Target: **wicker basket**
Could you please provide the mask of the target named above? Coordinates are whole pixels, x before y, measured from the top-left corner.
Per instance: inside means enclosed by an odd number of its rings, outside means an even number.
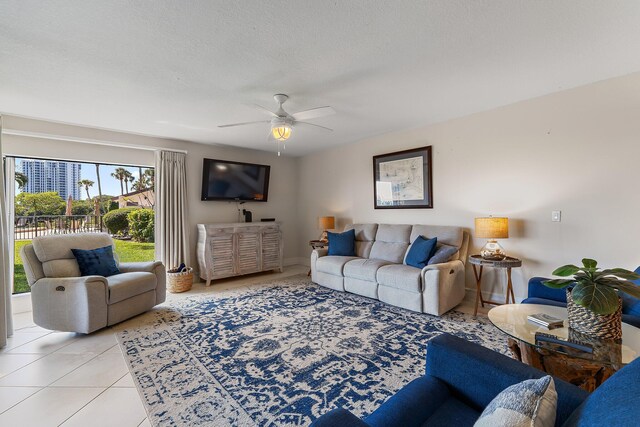
[[[183,292],[188,291],[192,288],[193,278],[193,268],[187,267],[185,271],[179,272],[173,272],[173,270],[167,271],[167,290],[172,293],[179,293]]]
[[[622,302],[620,298],[619,299],[617,312],[607,315],[600,315],[596,314],[590,310],[575,303],[572,297],[571,289],[567,289],[567,305],[569,328],[584,334],[588,336],[606,340],[621,340],[622,336],[621,318],[622,308]]]

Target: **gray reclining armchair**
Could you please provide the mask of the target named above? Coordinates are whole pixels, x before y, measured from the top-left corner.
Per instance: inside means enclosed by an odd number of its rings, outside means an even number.
[[[43,236],[34,238],[32,244],[24,246],[20,253],[31,290],[34,322],[41,327],[52,330],[88,333],[122,321],[147,311],[156,305],[166,301],[166,275],[164,265],[158,261],[119,264],[120,274],[107,277],[99,276],[81,276],[79,267],[71,248],[88,250],[113,245],[113,241],[109,235],[104,233],[80,233],[76,234]]]

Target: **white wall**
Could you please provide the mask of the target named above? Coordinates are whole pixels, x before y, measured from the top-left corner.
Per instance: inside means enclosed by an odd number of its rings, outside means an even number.
[[[534,275],[548,275],[558,265],[579,262],[582,257],[593,257],[606,266],[634,268],[640,264],[640,200],[638,196],[640,148],[640,73],[543,97],[431,126],[380,136],[304,157],[300,161],[299,211],[301,219],[300,250],[310,253],[305,241],[317,237],[316,220],[319,215],[336,215],[340,227],[349,222],[410,223],[465,226],[472,231],[474,216],[503,215],[510,217],[510,239],[501,242],[508,253],[524,260],[523,268],[514,270],[514,285],[517,300],[526,296],[526,281]],[[372,156],[427,145],[433,145],[433,171],[434,209],[378,210],[373,209]],[[484,287],[487,292],[503,293],[504,280],[501,275],[497,282],[488,269]],[[551,223],[551,210],[562,210],[562,223]],[[475,286],[470,266],[467,266],[467,289]],[[471,252],[477,252],[484,243],[481,239],[473,239]]]
[[[297,206],[295,198],[297,192],[297,159],[283,156],[279,158],[275,152],[242,149],[216,145],[208,145],[123,133],[91,128],[61,124],[4,115],[4,126],[6,130],[14,130],[76,138],[105,141],[142,147],[155,147],[186,150],[188,171],[188,214],[191,230],[192,263],[197,270],[195,251],[197,236],[196,224],[216,222],[237,222],[237,212],[235,203],[210,201],[204,202],[200,200],[202,172],[202,160],[206,157],[271,165],[269,201],[265,203],[249,202],[242,206],[253,212],[254,221],[258,221],[263,217],[273,217],[282,222],[284,235],[285,263],[290,264],[300,262],[298,258],[298,239]],[[3,140],[4,154],[22,156],[99,162],[141,166],[153,166],[154,160],[153,151],[136,148],[126,148],[21,136],[5,135]]]

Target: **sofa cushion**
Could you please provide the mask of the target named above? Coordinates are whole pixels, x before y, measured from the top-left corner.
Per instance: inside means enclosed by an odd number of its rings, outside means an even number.
[[[444,244],[438,244],[434,253],[432,257],[428,260],[427,265],[437,264],[441,263],[445,263],[453,259],[458,259],[459,249],[453,246],[448,245]]]
[[[42,263],[42,267],[45,277],[52,278],[75,277],[80,277],[81,275],[80,269],[78,263],[75,259],[57,259]]]
[[[429,239],[419,235],[412,243],[407,252],[404,263],[407,265],[419,268],[424,268],[429,260],[434,254],[436,250],[437,238]]]
[[[385,260],[393,263],[402,264],[410,241],[411,225],[379,224],[377,231],[375,241],[372,246],[369,258]]]
[[[114,275],[107,277],[107,281],[109,293],[108,303],[113,304],[129,298],[156,289],[157,282],[155,274],[148,272],[128,272]]]
[[[426,421],[423,426],[435,427],[439,426],[444,427],[457,426],[472,426],[478,418],[480,414],[479,412],[454,397],[450,397],[432,413],[430,417]]]
[[[378,224],[349,224],[345,226],[344,232],[353,229],[355,232],[355,237],[356,241],[375,241],[376,233],[378,228]]]
[[[464,236],[463,230],[461,227],[453,226],[443,226],[421,225],[414,225],[411,230],[410,241],[413,241],[417,236],[422,235],[428,238],[432,238],[437,237],[439,243],[453,246],[460,249],[462,245]]]
[[[421,292],[421,269],[402,264],[394,264],[392,265],[386,265],[379,268],[376,275],[376,279],[379,285],[400,289],[412,292]]]
[[[619,294],[622,300],[623,307],[622,309],[623,313],[628,314],[635,316],[640,316],[640,299],[638,299],[625,293],[621,292]]]
[[[45,262],[60,259],[75,259],[71,250],[72,248],[88,250],[102,247],[113,244],[111,237],[105,233],[79,233],[75,234],[42,236],[35,237],[32,242],[34,250],[40,262]]]
[[[328,244],[328,255],[333,256],[355,256],[355,230],[349,230],[342,233],[337,233],[327,232]]]
[[[103,247],[89,250],[78,249],[72,248],[71,250],[77,261],[80,272],[82,276],[89,276],[94,275],[108,277],[120,273],[116,263],[111,245]]]
[[[349,224],[345,227],[345,231],[352,229],[355,231],[355,246],[356,256],[364,258],[369,258],[371,249],[377,230],[378,224]]]
[[[357,259],[357,257],[343,256],[324,256],[319,258],[316,262],[316,271],[343,277],[343,269],[346,263],[352,260]]]
[[[343,272],[344,277],[348,277],[375,282],[376,280],[376,274],[379,268],[390,263],[387,261],[375,259],[355,259],[350,261],[345,264]]]

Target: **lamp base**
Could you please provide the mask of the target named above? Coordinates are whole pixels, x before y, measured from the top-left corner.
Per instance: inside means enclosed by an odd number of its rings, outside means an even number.
[[[324,230],[321,235],[319,239],[319,241],[326,242],[328,242],[327,230]]]
[[[488,240],[484,247],[481,249],[480,254],[484,259],[491,260],[502,260],[507,257],[503,249],[499,243],[495,240]]]

